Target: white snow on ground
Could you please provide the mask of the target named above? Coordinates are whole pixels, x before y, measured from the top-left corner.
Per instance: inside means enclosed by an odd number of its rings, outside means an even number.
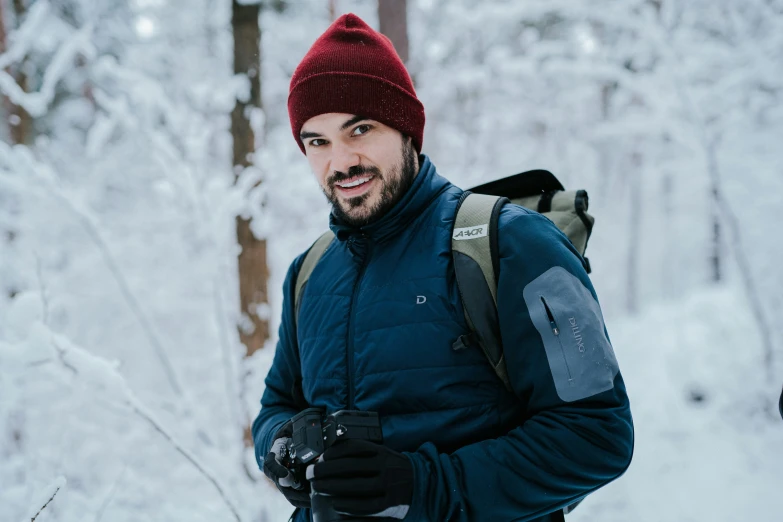
[[[747,520],[783,520],[779,502],[783,484],[783,423],[777,411],[780,382],[768,383],[764,377],[761,347],[745,298],[739,288],[722,287],[702,291],[679,303],[661,303],[647,309],[637,318],[609,320],[607,325],[631,399],[636,438],[634,459],[627,473],[620,479],[587,498],[568,519],[574,522],[627,522],[733,522]],[[692,395],[703,396],[702,402],[694,402]]]

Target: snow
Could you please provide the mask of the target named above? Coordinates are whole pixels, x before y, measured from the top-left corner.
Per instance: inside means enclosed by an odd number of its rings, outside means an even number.
[[[22,107],[34,117],[42,116],[47,110],[55,95],[55,88],[65,74],[71,70],[73,63],[79,55],[89,58],[94,56],[96,52],[91,43],[93,28],[91,24],[87,24],[72,35],[58,48],[43,74],[43,80],[39,90],[34,92],[26,92],[18,86],[13,78],[4,71],[0,71],[0,86],[8,97],[13,103]],[[12,56],[20,52],[12,50]]]
[[[8,49],[0,57],[0,91],[36,114],[36,140],[29,146],[9,146],[8,128],[0,127],[0,476],[0,520],[29,520],[58,491],[37,519],[42,522],[186,520],[264,522],[287,520],[292,509],[257,469],[252,450],[242,445],[242,429],[256,415],[279,324],[282,282],[290,262],[327,228],[328,206],[290,132],[285,98],[291,73],[316,36],[328,26],[328,3],[293,0],[287,10],[262,9],[262,109],[248,114],[257,133],[253,168],[231,169],[230,113],[237,98],[248,95],[248,78],[233,73],[230,3],[210,0],[145,0],[100,6],[75,1],[68,13],[41,0],[32,4],[20,28],[10,17]],[[587,188],[597,224],[588,249],[595,284],[632,403],[636,429],[635,459],[625,476],[587,498],[567,520],[720,522],[779,519],[776,494],[783,489],[783,426],[776,407],[783,376],[783,349],[773,321],[783,313],[780,229],[783,209],[781,77],[783,12],[777,4],[760,2],[660,1],[660,11],[646,1],[544,2],[410,0],[411,71],[428,116],[424,149],[444,176],[465,187],[531,168],[548,168],[570,188]],[[271,321],[272,337],[264,348],[246,359],[238,337],[235,216],[251,217],[254,232],[267,240],[270,302],[258,310]],[[712,282],[713,181],[721,190],[721,282]],[[375,2],[339,0],[339,12],[353,11],[377,28]],[[9,74],[25,55],[33,83],[23,94]],[[136,33],[137,19],[155,20],[155,32],[147,38]]]
[[[771,384],[762,378],[763,359],[753,319],[745,306],[737,306],[744,301],[740,288],[727,286],[701,291],[680,302],[661,303],[650,307],[634,319],[607,320],[607,324],[631,399],[635,428],[635,450],[633,462],[623,477],[586,499],[568,519],[575,521],[659,521],[664,520],[693,521],[772,520],[778,509],[778,495],[783,485],[783,425],[777,411],[780,382]]]
[[[31,5],[24,21],[13,33],[8,36],[8,40],[10,44],[0,58],[0,69],[4,69],[10,65],[22,59],[27,52],[33,45],[35,38],[39,35],[42,30],[47,17],[50,13],[51,6],[47,0],[42,0]]]

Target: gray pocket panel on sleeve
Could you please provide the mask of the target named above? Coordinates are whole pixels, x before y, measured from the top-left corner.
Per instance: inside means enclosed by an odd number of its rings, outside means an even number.
[[[613,388],[615,377],[619,371],[614,352],[605,332],[605,326],[600,307],[588,288],[575,276],[561,267],[553,267],[530,283],[522,291],[532,321],[541,337],[559,398],[566,402],[581,400]]]

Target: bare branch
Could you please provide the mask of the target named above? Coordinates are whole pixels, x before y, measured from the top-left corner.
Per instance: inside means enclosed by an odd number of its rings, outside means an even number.
[[[41,513],[49,504],[53,500],[57,493],[61,488],[64,484],[64,478],[61,477],[54,483],[57,484],[55,491],[52,494],[50,498],[46,502],[38,511],[35,515],[31,517],[31,522],[34,522]]]

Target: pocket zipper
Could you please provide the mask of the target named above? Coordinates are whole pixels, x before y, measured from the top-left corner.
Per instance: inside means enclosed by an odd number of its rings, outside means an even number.
[[[543,296],[539,296],[544,307],[553,333],[556,337],[562,353],[564,363],[568,377],[569,383],[573,385],[573,379],[564,348],[563,347],[562,341],[559,336],[559,330],[553,314],[548,304]]]
[[[543,296],[540,296],[541,301],[544,306],[548,319],[554,335],[559,336],[559,330],[556,323],[553,315],[548,305]]]

